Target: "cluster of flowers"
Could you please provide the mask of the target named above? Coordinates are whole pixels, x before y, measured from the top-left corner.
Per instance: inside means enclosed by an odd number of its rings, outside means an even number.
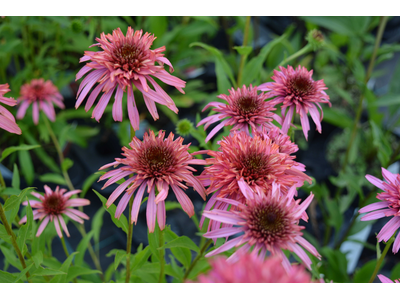
[[[298,148],[287,135],[295,112],[299,114],[303,132],[307,140],[309,128],[308,112],[320,133],[323,115],[320,103],[330,104],[323,80],[313,81],[312,72],[301,66],[295,69],[289,66],[274,71],[273,82],[268,82],[256,87],[252,86],[229,90],[229,95],[217,96],[228,103],[211,102],[204,109],[212,107],[216,114],[207,117],[198,124],[208,126],[221,120],[207,136],[206,142],[225,126],[232,126],[231,133],[218,142],[218,151],[205,150],[189,154],[189,145],[183,145],[183,138],[174,139],[172,132],[167,138],[164,131],[146,133],[142,142],[135,136],[128,146],[122,148],[124,157],[104,166],[100,170],[121,166],[105,173],[99,180],[108,179],[103,188],[126,178],[109,197],[106,205],[110,206],[121,196],[114,216],[119,218],[133,196],[131,222],[136,224],[145,189],[148,194],[146,216],[149,232],[154,232],[157,219],[160,230],[164,229],[166,222],[165,201],[171,188],[184,211],[191,217],[195,213],[193,204],[184,191],[190,186],[205,200],[210,195],[201,219],[201,227],[208,218],[207,239],[226,238],[224,245],[206,254],[212,256],[236,247],[237,251],[226,260],[222,258],[212,263],[214,269],[208,276],[199,278],[201,282],[263,281],[268,282],[310,282],[310,277],[301,266],[293,266],[283,251],[287,250],[296,254],[307,268],[311,269],[312,262],[306,251],[320,259],[319,253],[302,235],[303,226],[299,225],[300,220],[308,221],[306,210],[313,199],[313,193],[303,201],[295,199],[297,189],[307,181],[311,183],[311,178],[305,174],[305,166],[294,159]],[[103,93],[93,111],[92,117],[99,121],[115,91],[112,114],[115,121],[123,121],[122,94],[127,93],[127,111],[133,129],[139,129],[139,116],[133,93],[134,87],[142,93],[146,105],[154,120],[158,119],[155,103],[165,105],[174,112],[179,112],[172,99],[155,81],[153,76],[184,93],[185,82],[164,70],[165,63],[173,73],[172,64],[164,56],[165,46],[150,50],[155,37],[140,30],[135,31],[129,27],[125,37],[120,28],[95,40],[102,51],[86,51],[80,62],[88,62],[77,74],[76,81],[86,75],[80,85],[77,97],[76,108],[88,97],[85,107],[86,112],[93,106],[98,94]],[[45,186],[46,194],[31,193],[41,201],[30,200],[30,205],[35,209],[33,218],[43,220],[36,235],[41,234],[49,221],[53,221],[58,234],[62,238],[61,228],[69,235],[63,216],[67,216],[78,222],[88,218],[84,213],[71,207],[90,204],[87,199],[68,199],[80,191],[52,190]],[[34,123],[38,124],[40,108],[53,122],[55,118],[53,103],[63,109],[62,97],[51,82],[40,79],[22,87],[20,102],[17,118],[22,118],[31,103]],[[387,192],[380,198],[384,203],[370,205],[359,212],[383,208],[389,205],[388,209],[368,214],[364,219],[393,215],[393,221],[383,228],[378,238],[387,240],[400,225],[398,189],[392,190],[390,184],[399,187],[399,177],[386,176],[389,184],[367,177],[370,181]],[[22,134],[13,116],[0,105],[0,127],[13,133]],[[9,85],[0,85],[0,102],[12,106],[17,104],[15,100],[3,97]],[[189,165],[201,165],[206,166],[202,174],[194,176],[195,169]],[[277,104],[281,104],[281,116],[274,113]],[[197,154],[206,154],[211,158],[195,159]],[[393,245],[397,252],[400,246],[399,236]],[[274,125],[274,119],[280,126]],[[21,222],[26,222],[26,216]]]

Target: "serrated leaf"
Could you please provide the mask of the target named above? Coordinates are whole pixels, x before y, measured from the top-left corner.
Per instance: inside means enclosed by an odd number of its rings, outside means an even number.
[[[100,271],[95,269],[91,269],[79,266],[71,266],[68,271],[66,282],[70,282],[75,278],[82,275],[96,274],[101,273]]]
[[[8,156],[13,153],[17,151],[24,151],[34,149],[40,147],[40,145],[30,145],[22,144],[18,146],[12,146],[5,149],[2,153],[0,160],[0,162],[6,158]]]
[[[115,218],[115,215],[116,207],[113,203],[108,209],[106,206],[107,199],[101,195],[101,194],[94,190],[93,190],[102,202],[103,204],[103,206],[110,215],[112,220],[116,226],[120,228],[126,233],[128,233],[128,223],[127,219],[123,213],[120,217],[120,219]]]
[[[43,261],[43,253],[40,251],[38,251],[34,256],[33,254],[32,259],[37,269],[40,265]]]
[[[169,248],[180,247],[187,248],[196,252],[198,252],[200,251],[197,245],[189,238],[185,236],[181,236],[167,243],[163,246],[157,249],[159,250]]]

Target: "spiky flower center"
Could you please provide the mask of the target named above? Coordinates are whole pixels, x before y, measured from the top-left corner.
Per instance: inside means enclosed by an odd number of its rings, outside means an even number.
[[[281,207],[274,203],[263,203],[254,207],[253,207],[249,213],[247,224],[249,228],[249,235],[254,238],[260,243],[267,243],[272,244],[279,240],[285,239],[289,234],[289,230],[290,226],[289,221],[287,214]]]
[[[43,206],[47,214],[59,215],[62,211],[64,208],[64,202],[63,197],[56,193],[54,193],[48,196],[46,194],[43,202]]]
[[[297,75],[289,80],[289,88],[291,95],[297,98],[300,98],[308,95],[313,89],[313,83],[311,79],[305,76],[299,75]]]
[[[43,85],[39,84],[33,84],[32,87],[32,92],[29,96],[29,97],[31,101],[38,101],[44,98],[43,87]]]
[[[263,179],[269,175],[271,171],[269,165],[270,156],[263,153],[249,153],[244,155],[238,160],[239,164],[238,168],[241,174],[247,182],[247,183],[252,184],[252,182],[261,179]]]
[[[131,44],[123,44],[123,45],[114,49],[113,55],[116,63],[115,67],[121,67],[125,70],[127,71],[131,70],[135,70],[139,71],[140,69],[141,64],[144,59],[144,54],[142,50],[136,46]]]
[[[241,113],[246,114],[253,113],[257,110],[259,106],[257,101],[258,100],[253,97],[245,96],[244,97],[240,97],[237,101],[236,105],[238,109],[239,109]]]
[[[171,153],[170,149],[164,146],[153,146],[146,149],[143,154],[143,161],[148,171],[148,174],[154,177],[165,175],[165,171],[166,173],[171,165],[172,166],[174,162],[174,158],[173,153]]]

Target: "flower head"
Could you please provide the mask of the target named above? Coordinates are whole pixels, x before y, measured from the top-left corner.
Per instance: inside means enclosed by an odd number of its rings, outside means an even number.
[[[250,127],[254,129],[258,126],[272,126],[271,122],[275,119],[280,120],[280,118],[271,111],[276,110],[270,101],[265,101],[268,97],[265,93],[257,94],[257,87],[252,87],[252,84],[248,89],[244,84],[243,87],[236,90],[233,88],[229,90],[230,96],[222,94],[217,97],[224,100],[229,104],[225,104],[220,102],[211,102],[204,107],[203,111],[212,106],[216,108],[211,109],[218,113],[207,117],[200,121],[197,126],[205,124],[205,129],[211,124],[221,120],[224,120],[214,128],[208,135],[205,141],[208,142],[222,127],[230,125],[233,126],[232,130],[242,130],[248,133]]]
[[[328,89],[323,81],[323,79],[315,82],[312,78],[313,70],[309,71],[304,67],[299,66],[295,70],[291,65],[286,69],[280,66],[280,71],[274,70],[273,82],[266,82],[257,88],[262,91],[268,91],[267,98],[277,97],[270,101],[274,104],[282,103],[282,131],[287,133],[290,126],[294,110],[299,114],[304,135],[307,140],[310,127],[307,114],[309,111],[317,129],[321,134],[321,123],[323,116],[323,112],[319,103],[328,103],[330,107],[329,97],[324,90]],[[321,116],[316,106],[317,105],[321,111]],[[287,107],[289,111],[285,114]]]
[[[396,279],[393,281],[387,277],[383,275],[379,274],[378,277],[380,279],[381,283],[400,283],[400,279]]]
[[[378,194],[376,198],[382,201],[370,204],[360,209],[358,213],[368,213],[360,219],[363,221],[373,220],[392,216],[391,220],[386,223],[377,236],[379,243],[383,240],[386,242],[392,237],[400,226],[400,174],[393,174],[382,167],[382,174],[387,183],[371,175],[366,175],[366,179],[375,186],[384,191],[384,192]],[[393,253],[397,253],[400,248],[400,234],[398,234],[393,245]]]
[[[165,132],[159,131],[157,138],[153,131],[149,130],[150,136],[146,132],[142,142],[135,136],[130,144],[131,149],[124,147],[123,148],[125,158],[116,158],[115,162],[103,166],[100,170],[113,166],[122,164],[123,166],[115,170],[110,171],[100,177],[100,180],[111,178],[105,183],[104,188],[127,176],[133,175],[118,187],[110,196],[106,204],[108,207],[124,192],[125,192],[118,204],[116,211],[115,217],[119,218],[136,190],[137,190],[132,209],[132,223],[137,221],[140,206],[146,186],[149,194],[147,202],[147,213],[146,215],[149,232],[153,232],[155,228],[155,220],[157,215],[160,230],[165,227],[165,200],[171,187],[183,209],[190,217],[194,215],[194,207],[191,201],[182,189],[188,189],[182,182],[186,181],[188,185],[192,185],[204,200],[206,196],[204,188],[199,180],[192,173],[195,169],[189,166],[189,164],[205,164],[203,160],[195,159],[188,152],[189,145],[182,145],[183,138],[179,137],[175,141],[172,133],[164,140]],[[156,187],[159,192],[157,196],[155,196]]]
[[[33,118],[34,124],[38,125],[39,119],[39,110],[42,110],[51,121],[54,122],[56,116],[53,104],[55,104],[59,107],[63,109],[65,108],[62,95],[59,92],[57,88],[50,80],[44,81],[44,79],[33,79],[31,83],[25,84],[21,87],[20,94],[21,95],[18,99],[20,106],[17,112],[17,119],[22,119],[25,115],[27,109],[32,103],[33,113]]]
[[[265,193],[270,189],[274,181],[282,186],[282,190],[286,190],[298,181],[311,181],[311,178],[302,172],[292,167],[297,164],[294,160],[295,156],[290,156],[286,153],[280,152],[280,145],[274,142],[274,140],[265,136],[263,131],[253,131],[253,137],[250,136],[243,132],[237,132],[221,139],[219,151],[208,151],[208,155],[214,157],[206,159],[206,163],[211,166],[206,167],[201,177],[205,182],[211,184],[207,191],[210,193],[219,190],[219,197],[235,197],[235,194],[241,196],[238,182],[242,177],[246,183],[252,187],[259,186]]]
[[[45,192],[44,196],[43,196],[35,192],[30,193],[41,201],[33,200],[24,201],[23,205],[27,206],[29,201],[30,206],[35,209],[33,212],[33,220],[38,219],[43,220],[38,229],[36,236],[39,237],[49,222],[53,222],[56,230],[59,237],[62,238],[62,233],[60,225],[68,237],[70,236],[65,222],[63,217],[66,216],[79,223],[83,223],[83,219],[89,220],[89,218],[86,214],[71,207],[90,205],[90,200],[79,198],[69,199],[72,195],[80,193],[80,190],[74,190],[69,192],[65,189],[61,189],[57,186],[54,192],[46,185],[44,186]],[[27,222],[27,216],[24,216],[19,223],[21,224]]]
[[[236,262],[228,262],[225,256],[220,256],[210,261],[211,267],[212,268],[207,274],[203,274],[198,277],[198,282],[203,283],[311,283],[311,275],[300,265],[294,265],[287,271],[282,267],[281,260],[277,257],[272,257],[260,262],[256,255],[244,252],[241,251],[239,258]]]
[[[233,206],[237,206],[238,210],[225,211],[218,209],[214,209],[210,211],[204,211],[203,215],[208,218],[222,223],[237,226],[237,227],[218,228],[207,232],[204,236],[208,238],[228,238],[233,235],[243,233],[241,236],[234,238],[218,248],[208,253],[206,257],[218,254],[235,247],[242,246],[243,250],[248,251],[253,246],[252,252],[258,255],[262,261],[268,251],[281,257],[284,266],[288,271],[291,265],[282,250],[285,249],[295,253],[310,270],[311,260],[303,249],[303,247],[319,259],[320,256],[316,249],[306,240],[302,236],[302,230],[306,227],[297,225],[301,219],[305,219],[304,214],[306,209],[313,199],[313,193],[299,205],[300,200],[295,201],[293,197],[296,189],[296,186],[291,187],[286,195],[282,195],[279,185],[272,183],[272,189],[266,194],[258,187],[255,192],[242,180],[240,185],[241,189],[247,200],[246,205],[233,200],[221,198],[219,200]],[[239,258],[236,252],[229,259],[235,261]]]
[[[100,38],[96,38],[97,44],[91,45],[100,47],[102,51],[95,52],[87,50],[79,62],[90,61],[76,74],[76,81],[92,70],[81,83],[79,88],[75,108],[79,107],[93,86],[99,83],[90,95],[84,109],[87,111],[91,108],[100,92],[104,92],[93,112],[92,117],[99,121],[112,95],[116,89],[112,113],[115,121],[122,121],[122,101],[123,93],[127,91],[129,119],[134,129],[139,130],[139,116],[132,89],[133,84],[143,95],[145,103],[154,119],[158,119],[158,115],[155,102],[166,106],[177,114],[178,110],[173,101],[168,95],[156,82],[152,77],[156,77],[165,83],[175,87],[182,93],[185,86],[184,81],[170,74],[164,70],[164,64],[168,64],[170,72],[174,72],[172,65],[164,56],[165,46],[153,50],[149,49],[156,37],[147,32],[143,35],[143,30],[134,30],[129,26],[125,37],[120,28],[113,31],[112,35],[102,33]],[[152,85],[154,89],[149,88],[148,81]]]
[[[14,117],[7,109],[0,105],[0,128],[1,128],[12,133],[18,134],[22,134],[21,130],[18,125],[17,125]],[[10,98],[4,97],[4,94],[10,91],[8,83],[4,84],[0,84],[0,102],[9,106],[14,106],[18,103],[12,98]]]

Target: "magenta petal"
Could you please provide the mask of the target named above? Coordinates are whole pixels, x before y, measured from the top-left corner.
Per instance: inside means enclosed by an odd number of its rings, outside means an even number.
[[[371,183],[377,187],[382,190],[385,190],[385,188],[383,184],[383,181],[371,175],[366,175],[365,178]]]
[[[155,228],[156,214],[155,194],[155,187],[153,186],[149,194],[149,196],[147,202],[146,217],[147,221],[148,229],[150,233],[153,233]]]
[[[48,223],[50,219],[49,215],[48,217],[47,215],[43,220],[38,229],[37,234],[36,232],[36,237],[39,237],[45,228]]]

